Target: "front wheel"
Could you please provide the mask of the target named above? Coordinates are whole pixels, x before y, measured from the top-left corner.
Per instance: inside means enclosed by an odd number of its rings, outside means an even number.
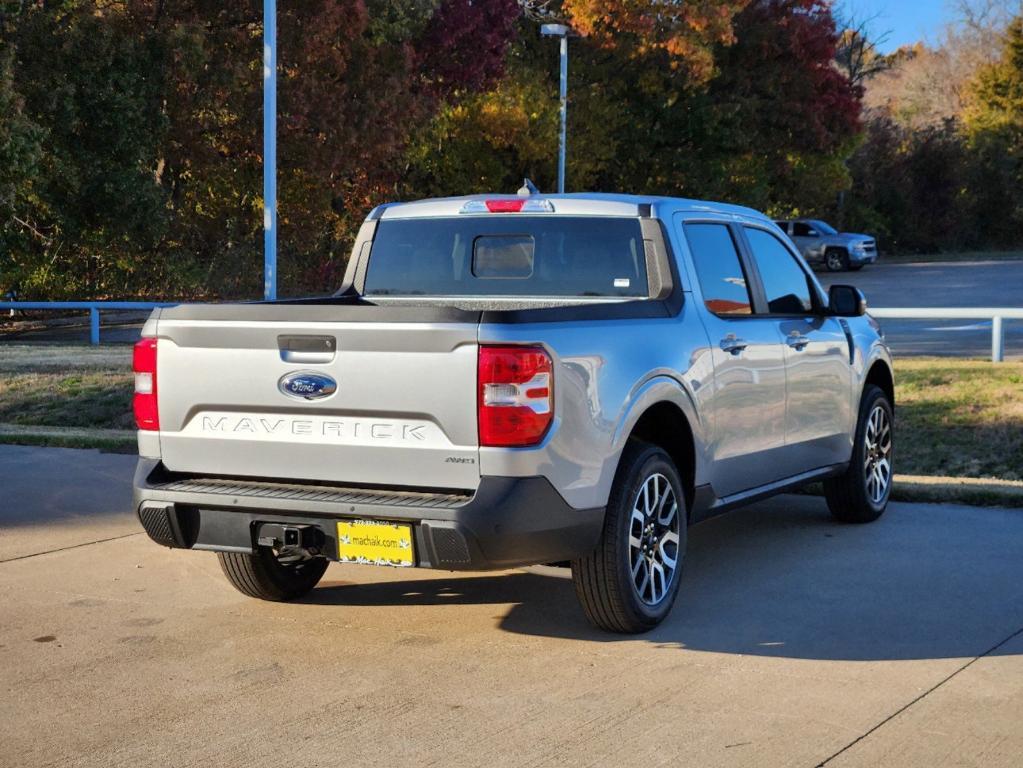
[[[268,547],[258,547],[253,554],[232,552],[218,553],[219,562],[226,577],[237,590],[248,596],[264,600],[279,602],[292,600],[304,596],[313,589],[323,576],[328,564],[327,559],[319,558],[286,563],[279,560],[274,550]]]
[[[828,249],[825,254],[825,264],[828,271],[835,272],[843,271],[849,268],[849,263],[847,255],[841,249]]]
[[[601,539],[592,553],[572,562],[572,572],[578,598],[588,619],[599,628],[620,633],[639,633],[653,628],[667,616],[676,598],[687,543],[687,514],[681,479],[669,455],[657,446],[631,440],[624,451],[611,492]]]
[[[824,490],[829,509],[834,517],[842,522],[863,523],[874,521],[884,513],[890,496],[893,478],[893,438],[894,416],[892,406],[884,392],[876,386],[867,385],[862,398],[852,457],[848,468],[843,475],[824,482]]]

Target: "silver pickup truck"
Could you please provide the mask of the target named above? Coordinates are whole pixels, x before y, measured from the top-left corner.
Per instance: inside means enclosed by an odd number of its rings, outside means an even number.
[[[161,545],[217,552],[226,576],[243,594],[284,601],[309,593],[332,561],[454,570],[500,569],[539,563],[569,564],[584,612],[597,626],[622,633],[648,630],[667,616],[679,588],[690,523],[811,481],[823,481],[828,507],[841,522],[871,522],[886,508],[892,481],[893,380],[890,354],[857,289],[838,285],[825,294],[803,260],[769,219],[747,208],[681,199],[592,194],[475,196],[379,206],[361,227],[341,289],[328,297],[249,304],[185,305],[154,311],[134,352],[139,455],[134,505],[147,534]]]

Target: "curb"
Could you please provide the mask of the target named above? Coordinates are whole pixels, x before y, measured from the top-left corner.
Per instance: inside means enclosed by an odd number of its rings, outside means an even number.
[[[0,444],[27,445],[31,446],[94,449],[122,453],[135,453],[137,449],[137,436],[134,430],[93,429],[32,426],[0,423]]]
[[[892,498],[901,501],[945,502],[953,501],[982,506],[1003,506],[1023,508],[1023,481],[1017,481],[994,479],[918,476],[895,474]]]
[[[957,503],[972,506],[993,506],[1023,509],[1023,481],[1002,480],[998,479],[903,475],[895,474],[891,497],[892,501],[915,503]],[[813,483],[798,491],[810,495],[823,496],[823,486],[819,483]]]

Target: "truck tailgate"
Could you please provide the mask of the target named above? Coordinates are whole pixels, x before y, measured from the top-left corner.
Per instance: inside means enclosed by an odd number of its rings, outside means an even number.
[[[163,463],[171,471],[364,485],[475,489],[479,483],[476,399],[478,322],[362,322],[342,319],[361,308],[288,305],[237,305],[190,313],[183,306],[163,314],[157,322],[160,444]],[[308,399],[281,391],[281,378],[298,371],[325,375],[336,381],[337,391],[321,399]]]

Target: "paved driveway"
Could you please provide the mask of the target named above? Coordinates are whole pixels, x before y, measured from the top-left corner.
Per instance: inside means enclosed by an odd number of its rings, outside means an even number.
[[[696,766],[937,765],[1018,766],[1023,744],[1023,510],[895,504],[878,524],[858,528],[833,524],[818,499],[790,495],[695,527],[680,602],[665,626],[633,639],[601,634],[584,623],[565,572],[551,567],[466,575],[332,565],[312,597],[293,605],[246,600],[224,582],[213,554],[160,549],[139,532],[126,506],[131,460],[92,452],[0,446],[0,611],[0,766],[514,766],[689,765]]]
[[[836,283],[854,284],[863,291],[872,307],[1023,307],[1023,260],[1002,261],[880,264],[868,266],[857,272],[817,273],[824,286]],[[986,357],[991,354],[991,320],[898,320],[888,319],[881,322],[895,354]],[[1023,321],[1005,321],[1006,356],[1023,357]]]

